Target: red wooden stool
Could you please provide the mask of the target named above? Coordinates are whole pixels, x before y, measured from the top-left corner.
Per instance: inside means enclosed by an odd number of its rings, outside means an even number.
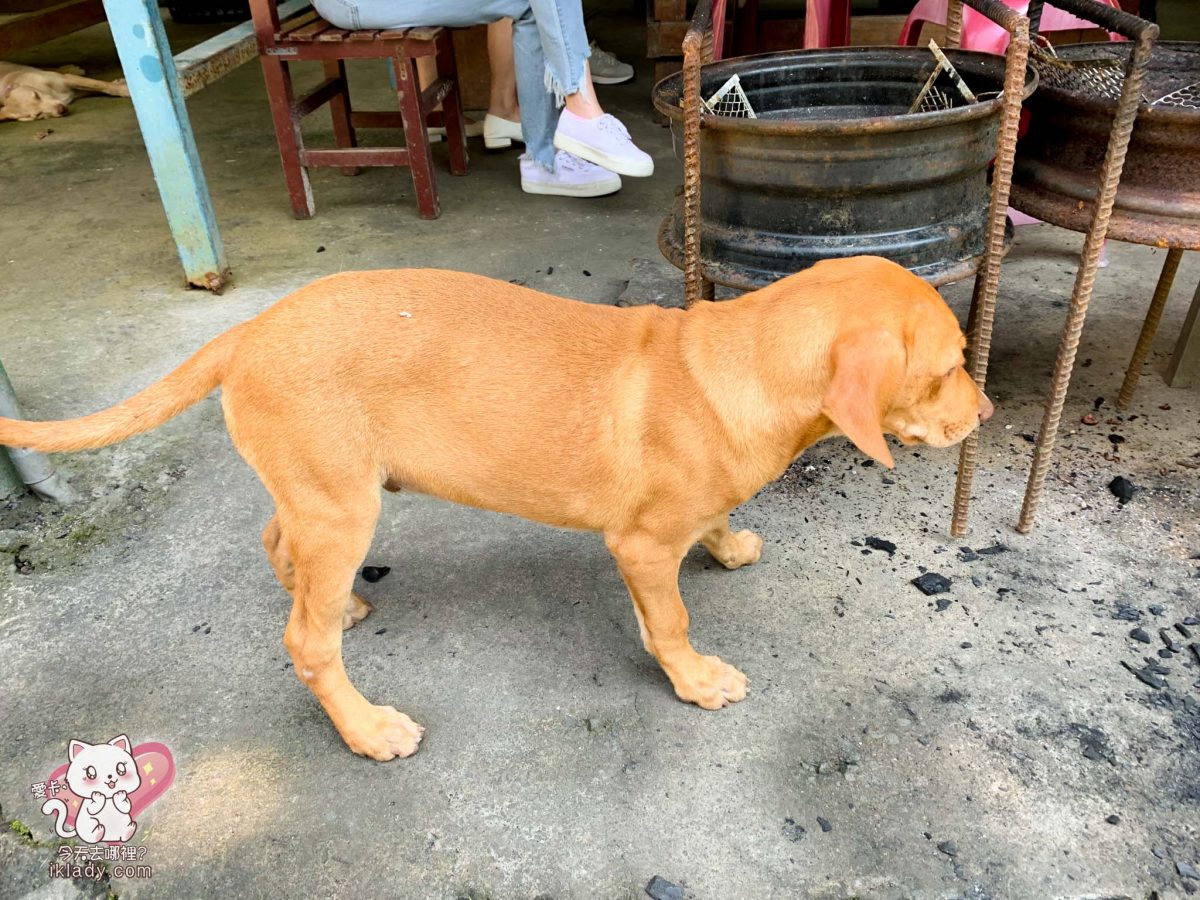
[[[347,174],[357,174],[361,166],[409,166],[421,217],[435,219],[440,212],[427,127],[446,127],[451,173],[461,175],[467,172],[466,138],[453,46],[449,29],[434,27],[386,31],[372,30],[349,31],[336,28],[309,10],[281,23],[276,0],[250,0],[251,10],[285,178],[295,217],[310,218],[315,211],[307,168],[314,166],[338,166]],[[356,112],[351,109],[345,59],[389,58],[394,70],[400,110],[396,112]],[[301,133],[301,119],[329,103],[337,148],[307,149]],[[325,80],[307,95],[296,99],[288,64],[300,60],[320,60],[324,66]],[[405,147],[358,148],[355,128],[403,128]],[[422,91],[418,83],[416,61],[420,57],[435,57],[438,78]]]

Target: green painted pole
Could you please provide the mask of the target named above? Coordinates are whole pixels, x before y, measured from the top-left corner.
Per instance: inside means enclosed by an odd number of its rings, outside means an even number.
[[[5,500],[23,493],[26,488],[16,471],[5,448],[0,447],[0,500]]]
[[[22,490],[26,486],[43,499],[64,503],[74,502],[75,496],[69,486],[43,454],[23,448],[5,448],[0,447],[0,498],[5,497],[7,479],[5,469],[15,469],[17,490]],[[16,398],[15,391],[1,362],[0,364],[0,415],[9,418],[24,418]],[[12,497],[14,491],[7,494]]]
[[[23,481],[18,475],[6,448],[0,445],[0,500],[5,500],[24,492],[25,488]],[[0,378],[8,379],[1,362],[0,364]]]

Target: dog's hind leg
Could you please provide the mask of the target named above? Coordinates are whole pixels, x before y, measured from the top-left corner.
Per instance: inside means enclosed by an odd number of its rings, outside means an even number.
[[[271,518],[262,535],[262,542],[270,563],[281,584],[291,595],[294,589],[294,568],[276,515]],[[361,598],[357,594],[352,593],[343,615],[342,629],[347,630],[367,617],[374,608],[369,602]]]
[[[355,575],[368,550],[380,507],[378,483],[354,485],[343,482],[324,492],[311,487],[290,488],[288,497],[280,499],[277,527],[290,564],[294,604],[284,636],[297,676],[311,689],[352,751],[379,760],[410,756],[417,751],[424,729],[392,707],[371,705],[352,685],[344,668],[341,651],[342,633]]]
[[[737,533],[730,532],[727,516],[721,516],[701,538],[701,542],[715,559],[728,569],[734,569],[755,563],[760,559],[763,547],[763,539],[750,530],[743,530]]]
[[[678,579],[680,563],[692,540],[681,541],[676,545],[665,543],[647,534],[619,535],[605,534],[606,543],[613,555],[633,600],[645,648],[655,656],[671,681],[677,697],[707,709],[717,709],[745,698],[747,683],[746,675],[714,656],[702,656],[695,651],[688,639],[688,614],[679,592]]]

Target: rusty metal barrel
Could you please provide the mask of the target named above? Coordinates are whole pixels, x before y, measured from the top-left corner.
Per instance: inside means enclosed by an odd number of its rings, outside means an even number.
[[[1057,48],[1057,60],[1042,59],[1037,65],[1041,74],[1039,90],[1028,100],[1029,128],[1017,147],[1011,205],[1040,219],[1082,232],[1090,229],[1097,189],[1097,174],[1105,156],[1130,45],[1121,43],[1067,45]],[[1128,148],[1107,233],[1109,239],[1193,250],[1200,249],[1200,43],[1158,42],[1154,46],[1143,81],[1143,95]]]
[[[873,253],[896,261],[936,285],[973,275],[983,254],[989,197],[988,168],[996,150],[1005,62],[1001,56],[951,50],[946,53],[980,101],[927,112],[907,113],[936,62],[926,48],[878,48],[795,51],[731,59],[704,67],[701,96],[708,98],[735,73],[757,118],[705,115],[701,132],[701,255],[706,279],[740,289],[756,289],[827,258]],[[678,201],[659,229],[660,250],[674,265],[683,267],[682,207]],[[681,119],[681,75],[657,83],[652,96],[657,109],[671,119],[677,142]],[[1036,74],[1027,74],[1026,96],[1034,89]]]

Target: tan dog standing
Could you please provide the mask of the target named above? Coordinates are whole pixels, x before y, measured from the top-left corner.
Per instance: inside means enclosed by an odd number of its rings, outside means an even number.
[[[0,121],[9,120],[28,121],[66,116],[77,91],[93,92],[125,97],[131,96],[127,85],[88,78],[70,71],[48,71],[6,62],[0,62]]]
[[[370,704],[350,683],[341,660],[342,631],[365,617],[372,607],[352,593],[353,581],[373,538],[383,489],[419,492],[560,527],[601,531],[629,588],[645,648],[658,659],[680,698],[712,710],[744,698],[748,681],[734,666],[693,650],[678,582],[681,559],[698,540],[729,569],[758,561],[763,541],[750,531],[731,532],[727,516],[817,440],[842,433],[886,467],[894,465],[884,435],[945,447],[959,441],[991,414],[992,406],[963,368],[964,339],[954,316],[936,291],[904,269],[877,257],[829,261],[733,301],[701,304],[686,312],[652,307],[621,309],[572,301],[473,275],[434,270],[351,272],[320,279],[217,338],[171,374],[116,407],[75,420],[39,423],[0,419],[0,444],[58,451],[99,447],[154,428],[221,385],[226,421],[234,444],[262,479],[277,506],[262,538],[272,566],[294,601],[284,638],[298,676],[312,689],[352,751],[381,760],[415,753],[424,730],[395,708]]]

